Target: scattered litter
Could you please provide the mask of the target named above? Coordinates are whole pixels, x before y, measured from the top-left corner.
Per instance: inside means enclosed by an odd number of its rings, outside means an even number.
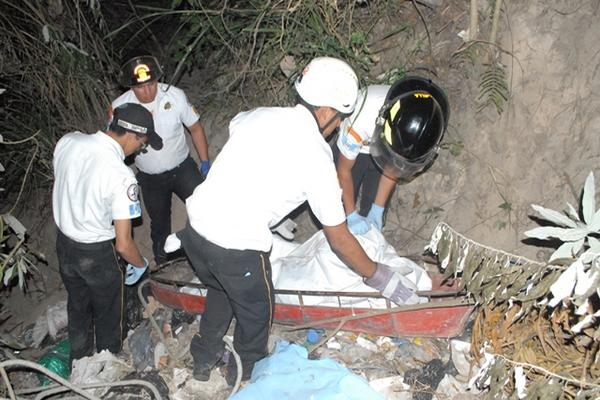
[[[459,340],[450,340],[451,353],[452,361],[459,375],[466,381],[470,378],[471,368],[471,363],[472,359],[470,355],[470,350],[471,346],[470,343]]]
[[[412,400],[412,394],[410,390],[410,385],[404,384],[402,376],[393,376],[369,381],[369,385],[387,400]]]
[[[70,368],[69,364],[70,360],[69,358],[70,352],[70,342],[66,339],[53,347],[41,357],[38,363],[49,370],[66,379],[69,379]],[[39,374],[38,377],[43,386],[52,383],[45,375]]]
[[[37,348],[49,334],[53,339],[57,339],[58,332],[67,327],[68,322],[67,309],[67,300],[62,300],[48,307],[37,319],[33,327],[24,333],[24,343],[28,346]]]
[[[306,339],[307,343],[312,345],[317,344],[321,339],[322,334],[323,336],[324,330],[320,329],[309,329],[306,334]]]
[[[154,385],[163,399],[169,399],[169,389],[164,379],[159,374],[157,371],[144,371],[140,372],[133,372],[128,374],[121,379],[126,380],[141,380],[146,381]],[[126,386],[112,387],[103,398],[106,400],[117,400],[130,398],[133,399],[138,399],[143,398],[140,393],[147,390],[144,386],[136,385],[130,385]]]
[[[182,328],[184,324],[190,325],[196,320],[197,316],[188,312],[179,310],[173,310],[171,317],[171,324],[173,332],[176,336],[180,333]]]
[[[142,371],[148,366],[154,364],[154,344],[152,338],[152,328],[150,323],[148,320],[144,320],[130,335],[127,340],[133,363],[134,368],[138,371]]]
[[[129,365],[118,358],[106,349],[89,357],[84,357],[80,359],[74,360],[70,380],[71,383],[78,385],[97,383],[109,383],[118,381],[130,369]],[[108,390],[108,388],[89,389],[90,393],[101,398]]]
[[[339,350],[341,349],[341,345],[335,338],[330,338],[326,344],[326,347],[329,349]]]
[[[168,352],[165,346],[162,342],[158,342],[154,350],[154,368],[159,370],[167,366],[169,362],[169,357]]]
[[[191,376],[190,372],[186,369],[182,368],[174,368],[173,371],[173,377],[172,384],[177,388],[178,388],[182,387],[185,383]]]
[[[437,387],[437,393],[442,393],[444,396],[436,396],[440,400],[477,400],[481,398],[479,391],[468,388],[467,382],[462,382],[452,375],[446,374]]]
[[[411,369],[407,371],[404,376],[404,382],[412,387],[414,391],[413,398],[415,400],[431,400],[436,389],[443,378],[448,365],[444,365],[441,359],[433,359],[421,369]]]

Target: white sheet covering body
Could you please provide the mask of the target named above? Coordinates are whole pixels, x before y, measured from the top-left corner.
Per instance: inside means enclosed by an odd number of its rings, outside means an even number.
[[[348,292],[378,292],[364,283],[362,278],[345,265],[332,251],[322,230],[302,244],[286,241],[274,235],[272,252],[270,257],[274,287],[278,289]],[[372,228],[367,234],[355,236],[360,244],[371,259],[388,265],[414,283],[418,290],[431,290],[431,279],[423,268],[411,260],[397,255],[395,250],[378,230]],[[341,305],[336,296],[303,296],[304,305],[332,306],[337,307],[378,308],[385,308],[387,302],[383,299],[340,297]],[[299,304],[298,295],[276,295],[276,303]],[[428,300],[422,297],[422,303]]]
[[[364,283],[362,278],[345,265],[332,251],[323,232],[319,231],[302,244],[285,240],[273,234],[273,245],[270,257],[272,268],[272,276],[275,289],[345,292],[378,292]],[[410,259],[398,256],[394,248],[389,244],[381,233],[374,228],[365,234],[355,236],[371,259],[388,265],[414,283],[418,290],[431,290],[432,282],[424,269]],[[386,299],[348,297],[340,297],[340,303],[336,296],[303,296],[303,304],[308,305],[365,308],[386,308]],[[299,304],[299,298],[295,295],[276,295],[276,303],[291,304]],[[186,293],[205,296],[207,291],[184,286],[181,291]],[[427,298],[421,298],[421,302],[426,302]],[[200,282],[195,277],[193,282]]]

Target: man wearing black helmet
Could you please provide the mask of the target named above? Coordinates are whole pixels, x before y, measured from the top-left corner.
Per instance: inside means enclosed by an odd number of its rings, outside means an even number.
[[[157,150],[163,145],[160,137],[155,133],[151,114],[140,105],[128,103],[116,108],[106,133],[99,131],[93,135],[76,132],[66,134],[58,141],[54,153],[53,163],[55,179],[53,189],[53,214],[57,229],[56,247],[61,278],[68,292],[68,333],[71,346],[70,357],[72,361],[105,349],[117,354],[121,349],[123,304],[123,282],[128,285],[135,284],[147,268],[147,261],[140,253],[131,235],[131,219],[141,216],[137,184],[132,170],[124,164],[124,158],[142,149],[148,144]],[[128,263],[125,280],[116,256],[116,252]]]
[[[361,92],[353,115],[343,122],[334,149],[338,176],[343,192],[342,196],[349,229],[355,234],[365,234],[373,225],[380,231],[383,225],[383,216],[386,204],[397,183],[410,181],[432,164],[437,154],[438,147],[447,125],[449,114],[448,102],[442,90],[430,80],[412,75],[397,82],[392,86],[384,85],[371,85]],[[360,206],[355,205],[360,193]]]
[[[112,102],[112,109],[127,102],[140,104],[152,113],[157,133],[163,138],[164,146],[160,151],[149,150],[136,156],[135,163],[139,171],[137,177],[141,187],[144,203],[151,222],[151,236],[156,264],[162,264],[168,260],[163,248],[166,237],[171,231],[171,199],[174,192],[183,202],[205,178],[210,168],[207,139],[197,111],[190,103],[184,92],[179,88],[158,82],[164,72],[155,57],[148,55],[138,55],[126,60],[121,69],[121,85],[131,88]],[[201,161],[198,166],[190,155],[185,133],[185,127],[189,131],[195,148]]]

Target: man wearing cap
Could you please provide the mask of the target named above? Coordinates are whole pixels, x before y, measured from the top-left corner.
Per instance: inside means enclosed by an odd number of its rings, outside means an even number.
[[[148,55],[132,57],[121,68],[121,85],[131,88],[112,102],[112,109],[127,102],[140,104],[152,113],[157,133],[162,137],[165,146],[159,151],[149,149],[146,153],[136,155],[135,164],[139,171],[137,177],[141,187],[144,203],[151,222],[151,237],[153,244],[153,251],[156,263],[161,264],[168,260],[163,249],[165,239],[171,231],[171,199],[174,192],[183,202],[207,176],[211,165],[209,160],[207,139],[196,110],[190,103],[184,92],[179,88],[158,82],[164,72],[155,57]],[[184,128],[189,130],[192,140],[201,161],[198,166],[190,155]]]
[[[132,170],[124,164],[125,157],[143,149],[146,143],[158,150],[162,145],[161,139],[155,132],[151,114],[138,104],[126,103],[116,108],[111,122],[106,133],[99,131],[93,134],[74,132],[64,135],[58,142],[54,151],[53,163],[55,179],[53,189],[53,216],[58,229],[56,245],[61,277],[68,294],[68,333],[71,346],[70,361],[91,355],[106,348],[114,354],[121,350],[123,306],[123,273],[119,264],[118,255],[127,262],[125,285],[135,284],[149,265],[131,237],[131,219],[141,216],[137,182]]]

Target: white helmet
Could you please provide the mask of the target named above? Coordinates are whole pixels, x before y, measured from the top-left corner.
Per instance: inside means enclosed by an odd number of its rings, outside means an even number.
[[[358,94],[358,78],[350,65],[340,59],[329,57],[319,57],[312,60],[304,69],[299,77],[295,80],[295,88],[301,99],[310,105],[317,107],[325,106],[333,108],[343,114],[351,114],[354,110]]]

